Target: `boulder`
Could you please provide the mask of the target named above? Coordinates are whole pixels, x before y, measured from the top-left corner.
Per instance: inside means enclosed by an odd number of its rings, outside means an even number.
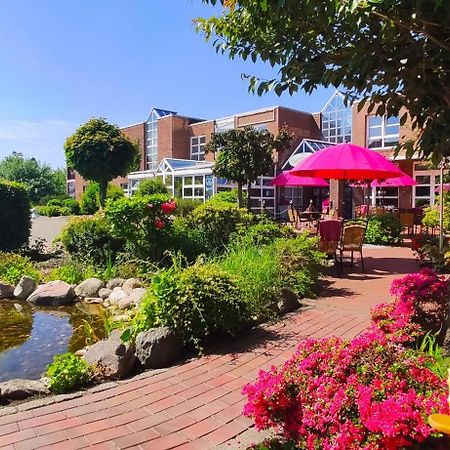
[[[21,300],[25,300],[26,299],[35,291],[37,287],[36,283],[34,279],[28,276],[22,276],[22,277],[16,287],[15,286],[14,295],[15,297]]]
[[[180,356],[181,348],[181,343],[174,333],[166,327],[148,329],[150,330],[138,334],[136,340],[136,356],[143,366],[148,369],[155,369],[167,367],[172,363]]]
[[[292,291],[287,289],[283,289],[281,293],[281,298],[278,303],[278,307],[281,314],[285,314],[293,311],[299,308],[300,306],[297,295]]]
[[[49,391],[45,385],[40,381],[21,379],[15,379],[0,383],[0,398],[11,400],[22,400],[34,395],[44,395],[49,394]]]
[[[106,285],[106,288],[113,290],[116,287],[121,287],[125,281],[125,279],[121,278],[114,278],[110,280],[109,280]]]
[[[127,297],[127,293],[123,290],[120,288],[115,288],[110,295],[107,300],[108,300],[110,304],[116,304]]]
[[[90,304],[101,304],[103,303],[103,299],[98,297],[87,297],[83,300],[87,303]]]
[[[112,291],[111,289],[107,288],[101,288],[98,293],[98,297],[104,299],[108,298]]]
[[[136,288],[132,290],[128,296],[118,302],[118,307],[122,309],[125,309],[131,306],[138,306],[146,292],[146,288]]]
[[[12,298],[14,295],[14,290],[15,290],[14,286],[11,285],[6,283],[1,283],[0,281],[0,299],[8,298]]]
[[[142,286],[140,281],[138,279],[134,278],[129,278],[123,283],[122,288],[127,294],[130,294],[133,289],[138,288]]]
[[[37,305],[48,306],[56,306],[72,304],[76,296],[73,288],[67,283],[60,280],[52,281],[44,285],[40,285],[27,299],[27,301]]]
[[[97,297],[100,289],[104,287],[104,282],[97,278],[89,278],[78,284],[75,288],[75,294],[79,297],[85,298],[88,297]]]
[[[120,340],[121,330],[113,330],[107,339],[98,342],[89,347],[82,358],[90,364],[100,365],[104,370],[106,378],[114,379],[121,378],[128,374],[134,364],[135,360],[134,349],[129,345]]]

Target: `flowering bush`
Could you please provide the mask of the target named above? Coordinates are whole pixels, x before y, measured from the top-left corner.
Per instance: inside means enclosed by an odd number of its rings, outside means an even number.
[[[164,194],[154,194],[146,196],[140,195],[129,198],[123,198],[112,202],[108,202],[105,211],[105,216],[107,220],[111,225],[112,233],[117,237],[123,239],[130,254],[136,257],[143,258],[150,258],[155,261],[160,261],[162,254],[168,247],[168,241],[170,240],[169,231],[171,223],[171,215],[176,208],[176,204],[174,200],[170,200],[168,195]]]
[[[445,334],[444,327],[446,323],[448,314],[449,290],[449,281],[444,277],[439,275],[434,271],[428,268],[424,268],[421,272],[408,274],[403,277],[393,281],[391,287],[391,293],[395,298],[395,312],[400,315],[410,314],[410,321],[414,324],[419,325],[423,333],[431,332],[436,333],[440,332]]]
[[[257,430],[273,427],[282,430],[286,438],[295,443],[296,448],[311,450],[347,450],[356,449],[373,450],[382,449],[391,450],[405,448],[425,442],[433,432],[426,421],[428,415],[436,412],[447,413],[446,386],[428,367],[427,358],[389,340],[380,330],[374,329],[349,342],[334,337],[318,340],[310,339],[302,342],[293,357],[279,369],[272,367],[269,372],[261,371],[257,383],[245,385],[243,392],[248,398],[243,414],[254,419]],[[441,449],[447,448],[443,443]]]

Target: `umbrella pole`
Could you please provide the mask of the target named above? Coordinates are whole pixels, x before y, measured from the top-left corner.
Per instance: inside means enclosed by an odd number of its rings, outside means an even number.
[[[442,159],[439,165],[440,171],[440,182],[439,191],[440,195],[439,216],[439,251],[442,252],[443,248],[443,242],[444,238],[443,229],[444,209],[443,186],[443,175],[445,163],[445,159]]]

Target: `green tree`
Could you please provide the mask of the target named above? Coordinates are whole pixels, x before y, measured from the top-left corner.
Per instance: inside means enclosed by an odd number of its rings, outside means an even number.
[[[260,95],[273,89],[278,95],[287,90],[291,95],[299,89],[311,94],[318,86],[339,88],[349,100],[360,99],[359,108],[369,102],[369,111],[379,115],[400,116],[401,125],[407,121],[407,110],[412,120],[412,127],[418,133],[415,144],[411,141],[404,144],[409,156],[417,149],[424,157],[430,156],[436,161],[450,154],[450,30],[450,1],[435,0],[228,0],[203,0],[211,4],[221,3],[225,5],[221,16],[197,20],[197,29],[203,32],[207,40],[211,38],[217,52],[226,53],[232,58],[259,60],[270,63],[277,72],[273,79],[263,79],[247,75],[250,90]]]
[[[205,148],[206,153],[211,152],[216,153],[214,172],[217,176],[222,177],[237,183],[238,193],[238,206],[242,207],[243,202],[242,197],[242,185],[247,184],[247,206],[250,210],[251,183],[255,182],[258,177],[267,173],[271,170],[273,163],[272,155],[273,149],[278,149],[281,141],[277,139],[266,130],[257,130],[252,127],[246,127],[242,129],[233,129],[223,133],[214,133],[210,141]]]
[[[38,203],[41,198],[51,196],[57,196],[64,195],[66,190],[66,181],[65,174],[63,169],[53,169],[48,165],[41,163],[34,158],[26,158],[20,153],[14,152],[0,161],[0,178],[12,181],[23,183],[27,190],[29,198],[32,203]]]
[[[148,195],[159,194],[168,194],[169,192],[161,177],[158,177],[153,179],[147,179],[140,181],[136,193],[136,195],[144,196]]]
[[[100,187],[98,183],[94,182],[90,182],[87,186],[80,200],[80,204],[81,212],[88,215],[95,214],[100,208]],[[107,185],[106,200],[110,199],[115,200],[124,197],[124,191],[118,186],[110,183]]]
[[[119,176],[125,176],[139,165],[140,151],[138,145],[122,133],[118,127],[108,123],[104,118],[92,118],[78,129],[75,133],[66,140],[64,147],[68,166],[78,171],[80,175],[86,179],[97,182],[100,187],[100,205],[104,207],[108,182]]]

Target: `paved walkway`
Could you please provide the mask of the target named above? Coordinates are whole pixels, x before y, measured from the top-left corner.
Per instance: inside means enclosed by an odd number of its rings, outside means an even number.
[[[243,385],[256,379],[259,369],[281,364],[290,356],[299,340],[309,336],[318,338],[335,335],[351,338],[364,330],[368,323],[369,310],[373,305],[389,298],[388,289],[392,279],[418,269],[408,248],[372,248],[365,249],[367,274],[355,271],[340,278],[327,278],[322,299],[308,301],[312,308],[295,313],[272,325],[257,329],[217,349],[209,355],[166,370],[144,373],[138,378],[122,382],[117,386],[108,389],[92,391],[82,396],[36,408],[26,404],[19,405],[17,413],[0,416],[0,448],[20,450],[41,448],[66,450],[88,447],[103,449],[141,448],[153,450],[175,448],[180,449],[239,448],[252,441],[259,441],[263,436],[253,431],[251,421],[241,415],[244,399],[240,393]]]

